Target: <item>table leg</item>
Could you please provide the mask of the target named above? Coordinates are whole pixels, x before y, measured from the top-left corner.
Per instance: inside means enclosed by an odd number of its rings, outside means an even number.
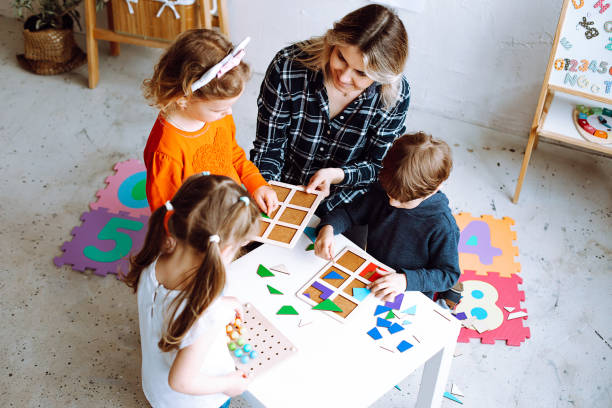
[[[451,365],[456,344],[456,340],[447,344],[426,362],[424,368],[420,387],[416,405],[417,408],[431,408],[440,406],[450,370]]]

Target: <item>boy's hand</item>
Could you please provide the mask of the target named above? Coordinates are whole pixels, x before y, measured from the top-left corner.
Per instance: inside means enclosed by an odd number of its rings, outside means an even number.
[[[251,380],[251,378],[241,370],[237,370],[227,376],[228,382],[228,387],[224,390],[224,394],[228,395],[230,397],[234,397],[239,395],[243,393],[247,388]]]
[[[321,228],[317,237],[314,244],[315,254],[316,255],[327,260],[332,260],[334,251],[333,248],[334,240],[333,227],[330,225],[326,225]]]
[[[255,190],[253,194],[253,197],[261,210],[269,216],[272,212],[276,210],[279,206],[278,198],[276,193],[270,186],[264,185]]]
[[[317,171],[311,178],[306,188],[306,192],[312,192],[315,190],[322,192],[324,198],[330,195],[330,185],[339,183],[344,180],[345,175],[343,169],[339,168],[324,168]]]
[[[378,269],[377,273],[382,276],[375,281],[368,285],[368,289],[370,289],[376,297],[384,301],[392,301],[396,295],[405,291],[407,285],[406,276],[402,273],[391,272]]]

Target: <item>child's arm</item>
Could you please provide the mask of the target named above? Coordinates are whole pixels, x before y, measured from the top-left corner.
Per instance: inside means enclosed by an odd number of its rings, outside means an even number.
[[[170,370],[168,378],[169,386],[174,390],[181,393],[195,395],[200,395],[218,393],[223,393],[231,397],[239,395],[246,389],[250,381],[247,375],[238,370],[226,375],[220,376],[212,376],[203,374],[199,371],[204,360],[214,339],[213,336],[201,335],[194,343],[182,349],[178,352]],[[223,332],[222,328],[218,329]]]
[[[255,165],[247,159],[244,151],[237,143],[235,135],[236,131],[233,119],[230,114],[228,121],[230,122],[232,134],[232,156],[233,166],[237,173],[241,181],[245,186],[247,190],[252,195],[260,209],[269,215],[277,208],[279,204],[276,193],[267,183]]]
[[[404,291],[439,292],[450,288],[459,280],[460,272],[457,249],[459,237],[459,231],[435,231],[430,238],[429,246],[430,256],[430,265],[422,268],[412,269],[401,268],[397,273],[387,274],[370,285],[370,289],[378,297],[383,297],[387,300]]]
[[[147,166],[146,189],[147,200],[152,212],[164,204],[167,200],[171,200],[182,184],[182,165],[170,156],[160,152],[154,152],[149,166]]]

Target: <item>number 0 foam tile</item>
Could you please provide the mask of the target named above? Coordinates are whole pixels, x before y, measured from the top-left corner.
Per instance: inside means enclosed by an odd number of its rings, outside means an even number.
[[[142,215],[150,215],[150,211],[145,192],[146,173],[146,169],[143,163],[135,158],[130,160],[119,162],[114,166],[115,174],[107,177],[106,180],[107,186],[96,193],[98,200],[90,205],[90,209],[106,208],[109,212],[114,213],[125,212],[134,217],[138,217]]]
[[[515,221],[507,217],[499,219],[489,215],[484,215],[480,217],[474,217],[468,213],[460,213],[454,215],[461,233],[459,244],[459,262],[462,270],[473,270],[479,275],[485,275],[489,272],[497,272],[503,277],[509,277],[520,272],[522,266],[514,260],[518,253],[518,249],[514,244],[517,238],[516,233],[511,228]]]
[[[59,267],[68,264],[74,270],[83,272],[87,269],[92,269],[96,275],[104,276],[109,273],[117,274],[119,269],[123,272],[127,272],[129,263],[126,255],[130,254],[139,250],[143,244],[147,228],[148,216],[135,217],[123,212],[116,214],[110,213],[106,208],[99,208],[82,214],[81,219],[83,223],[72,230],[73,240],[64,243],[62,247],[63,255],[54,258],[55,265]]]
[[[525,293],[519,290],[518,285],[522,283],[522,278],[514,273],[510,278],[502,277],[498,273],[490,272],[484,276],[470,270],[464,270],[460,278],[464,285],[461,302],[457,305],[455,311],[459,313],[463,312],[469,317],[477,319],[489,329],[481,333],[463,326],[457,341],[465,343],[469,342],[471,338],[480,338],[483,344],[494,344],[496,340],[505,340],[508,346],[520,346],[530,335],[530,328],[522,326],[525,320],[522,318],[507,320],[508,312],[503,307],[509,305],[526,312],[521,306],[521,302],[525,300]]]

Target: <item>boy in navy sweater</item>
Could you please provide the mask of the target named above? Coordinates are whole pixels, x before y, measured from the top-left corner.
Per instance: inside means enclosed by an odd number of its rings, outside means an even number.
[[[460,234],[446,197],[439,189],[450,173],[452,165],[450,147],[443,141],[437,140],[422,132],[402,136],[396,140],[383,160],[379,180],[369,191],[349,204],[335,209],[321,220],[315,245],[315,253],[322,258],[331,259],[334,253],[334,234],[341,234],[354,225],[368,225],[367,252],[377,259],[395,269],[397,273],[380,273],[382,276],[368,286],[375,295],[383,300],[392,300],[399,293],[406,291],[421,291],[432,299],[435,292],[439,292],[442,298],[454,296],[453,303],[458,302],[459,294],[450,290],[458,281],[460,274],[457,248]]]

